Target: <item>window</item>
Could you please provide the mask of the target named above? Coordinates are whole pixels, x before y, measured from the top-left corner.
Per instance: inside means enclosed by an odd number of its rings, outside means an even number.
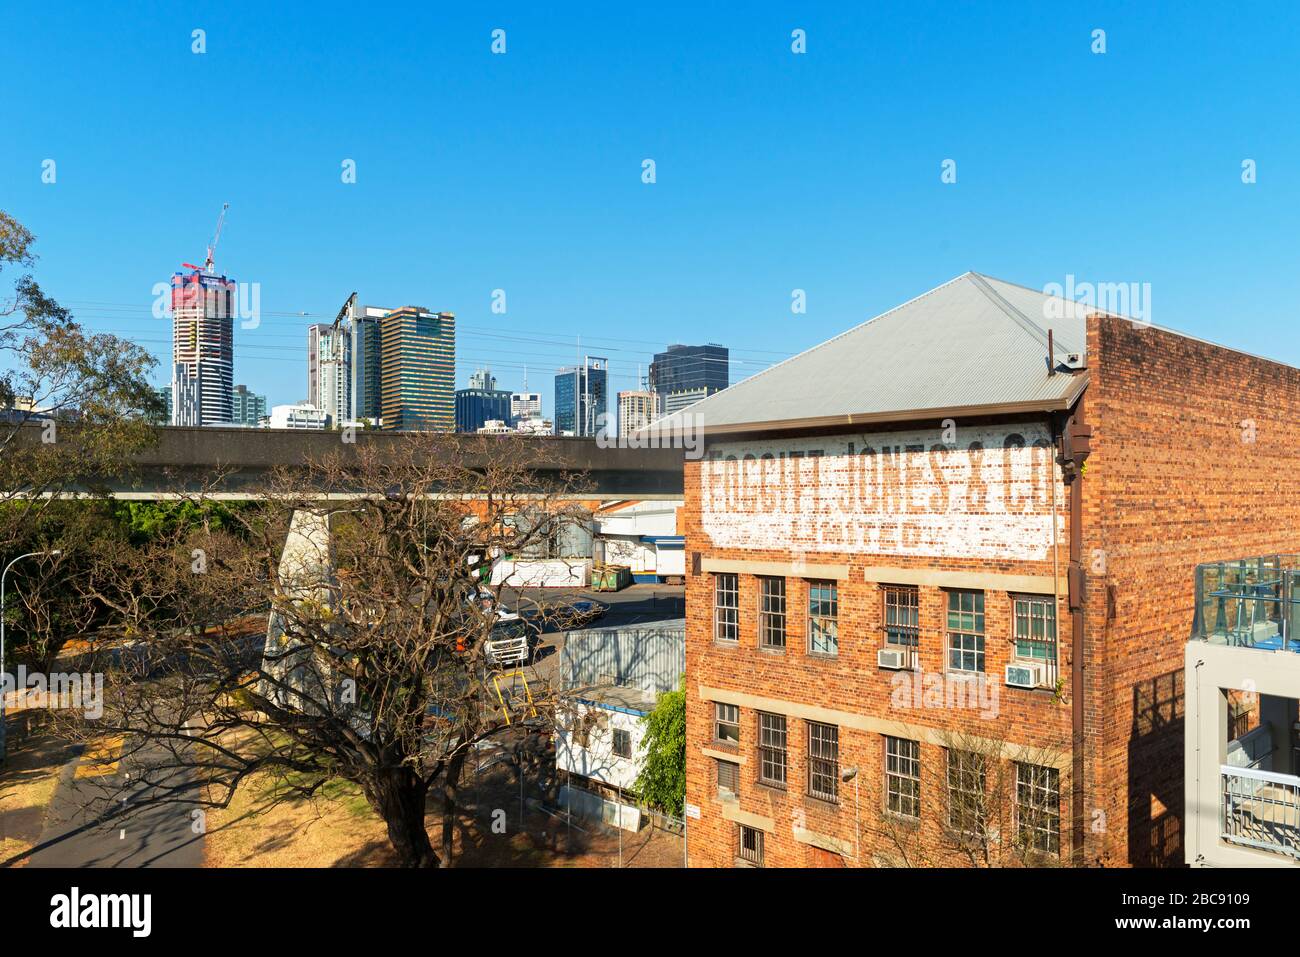
[[[964,834],[977,835],[982,833],[985,819],[986,781],[984,755],[969,751],[949,750],[947,754],[947,780],[949,804],[948,824],[955,830]]]
[[[889,812],[905,817],[919,820],[920,775],[919,742],[907,739],[885,736],[886,773],[886,807]]]
[[[812,722],[808,722],[808,792],[810,796],[829,801],[836,801],[838,797],[839,763],[838,736],[838,727]]]
[[[787,743],[786,720],[784,716],[759,712],[760,781],[768,784],[784,787],[786,783],[787,755],[786,750]]]
[[[1053,768],[1022,763],[1016,763],[1016,805],[1018,832],[1021,847],[1049,854],[1058,854],[1060,841],[1059,771]]]
[[[759,642],[761,647],[772,649],[784,649],[786,644],[786,582],[784,578],[768,577],[760,577],[759,634]]]
[[[949,670],[962,672],[983,673],[985,669],[985,603],[984,592],[968,591],[949,591],[947,615],[949,657],[948,664]]]
[[[724,642],[738,642],[738,584],[737,575],[733,573],[719,573],[714,575],[715,585],[715,602],[714,635],[715,641]]]
[[[629,731],[624,729],[613,729],[613,753],[616,757],[625,758],[630,758],[632,753],[631,737]]]
[[[729,761],[717,760],[717,795],[722,798],[733,798],[738,795],[739,785],[739,765]]]
[[[808,652],[814,654],[836,655],[838,651],[838,606],[837,585],[836,581],[811,581],[809,585],[809,609]]]
[[[739,858],[744,861],[760,867],[763,866],[764,834],[760,830],[743,825],[739,825]]]
[[[717,742],[735,746],[739,746],[740,739],[739,708],[735,705],[715,703],[715,738]]]
[[[1055,599],[1051,596],[1014,596],[1013,601],[1013,635],[1015,656],[1019,659],[1045,663],[1051,677],[1057,659]]]
[[[883,589],[883,614],[885,641],[887,647],[892,646],[908,651],[910,667],[916,668],[919,640],[919,592],[916,586],[897,586],[885,585]]]

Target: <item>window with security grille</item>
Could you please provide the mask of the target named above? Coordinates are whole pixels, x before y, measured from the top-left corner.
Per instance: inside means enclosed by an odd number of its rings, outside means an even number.
[[[1059,771],[1054,768],[1023,763],[1016,763],[1016,806],[1018,833],[1022,847],[1048,854],[1058,854],[1060,845],[1060,804]]]
[[[774,577],[760,577],[759,614],[759,641],[761,646],[770,649],[784,649],[786,644],[786,582],[784,578]]]
[[[904,649],[908,652],[910,665],[915,668],[919,637],[919,589],[915,586],[887,586],[882,587],[883,599],[884,638],[886,646]]]
[[[920,751],[919,742],[907,739],[885,736],[886,793],[886,807],[888,811],[904,817],[920,819]]]
[[[782,787],[786,785],[787,759],[787,731],[785,716],[759,712],[759,723],[760,781],[766,784]]]
[[[978,835],[982,833],[985,821],[986,801],[986,776],[984,756],[974,752],[958,750],[947,750],[948,825],[962,834]]]
[[[1057,657],[1057,644],[1055,599],[1051,596],[1014,596],[1013,601],[1013,636],[1015,657],[1022,660],[1044,662],[1050,670],[1054,670]]]
[[[719,797],[730,798],[738,796],[739,790],[739,764],[730,761],[716,760],[717,772],[716,776],[717,784],[717,792]]]
[[[739,824],[739,846],[738,855],[741,860],[758,866],[763,866],[764,850],[764,833],[758,829]]]
[[[952,671],[974,673],[983,673],[985,669],[985,597],[983,591],[962,591],[954,590],[947,593],[948,668]]]
[[[738,591],[738,576],[733,573],[719,573],[714,575],[715,587],[714,639],[720,642],[738,642],[738,614],[739,610]]]
[[[837,581],[809,581],[808,636],[808,651],[813,654],[834,655],[838,653],[838,596]]]
[[[827,801],[836,801],[838,797],[839,765],[838,730],[836,726],[807,721],[808,737],[808,795]]]
[[[715,740],[721,743],[735,746],[739,746],[740,738],[739,709],[736,705],[720,703],[715,703]]]
[[[612,749],[615,756],[622,758],[630,758],[632,754],[631,736],[629,731],[624,729],[614,729]]]

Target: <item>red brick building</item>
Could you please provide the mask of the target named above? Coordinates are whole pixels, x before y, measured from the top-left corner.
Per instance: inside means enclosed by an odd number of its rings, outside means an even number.
[[[677,414],[681,426],[705,429],[705,457],[687,463],[683,520],[687,554],[688,813],[692,865],[836,866],[982,864],[1181,864],[1183,646],[1192,622],[1194,565],[1223,557],[1300,550],[1300,498],[1286,488],[1300,472],[1300,371],[976,274],[967,274]]]

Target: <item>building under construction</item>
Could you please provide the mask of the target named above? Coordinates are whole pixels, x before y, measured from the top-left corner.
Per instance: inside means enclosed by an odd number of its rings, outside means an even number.
[[[172,426],[198,426],[231,423],[233,416],[233,319],[236,306],[236,283],[225,276],[215,274],[213,258],[225,216],[224,207],[202,268],[185,264],[191,271],[174,273],[171,280],[171,305],[173,325]]]

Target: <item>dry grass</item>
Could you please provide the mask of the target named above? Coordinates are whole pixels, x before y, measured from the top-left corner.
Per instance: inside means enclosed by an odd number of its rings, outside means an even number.
[[[338,780],[327,783],[311,799],[290,796],[288,788],[295,780],[283,779],[269,773],[254,776],[237,790],[228,808],[208,811],[204,849],[205,866],[218,867],[299,867],[382,866],[394,863],[383,823],[371,810],[357,786]],[[243,749],[253,740],[253,732],[231,733],[228,746]]]
[[[295,867],[384,866],[393,862],[383,823],[372,812],[357,787],[346,782],[330,782],[311,799],[286,798],[283,784],[263,775],[245,784],[236,794],[229,808],[209,812],[204,843],[206,865],[216,867]]]
[[[311,799],[286,797],[285,782],[265,773],[243,784],[227,809],[208,812],[204,864],[215,867],[369,867],[397,866],[384,825],[372,811],[356,785],[332,780]],[[478,801],[478,814],[471,806],[463,809],[453,833],[453,867],[616,867],[619,859],[620,834],[589,824],[568,828],[563,821],[530,806],[522,829],[517,818],[517,786],[513,771],[499,766],[465,788],[461,798],[470,806]],[[622,834],[623,866],[650,867],[679,867],[681,859],[681,838],[647,828],[639,834]],[[441,855],[441,813],[431,797],[425,825],[436,850]],[[493,809],[507,810],[505,833],[498,833],[493,827]]]
[[[6,860],[31,849],[39,839],[44,824],[46,811],[54,795],[62,768],[77,755],[77,745],[44,731],[39,712],[22,712],[8,717],[9,743],[6,765],[0,775],[0,860]],[[23,866],[21,861],[14,866]]]

